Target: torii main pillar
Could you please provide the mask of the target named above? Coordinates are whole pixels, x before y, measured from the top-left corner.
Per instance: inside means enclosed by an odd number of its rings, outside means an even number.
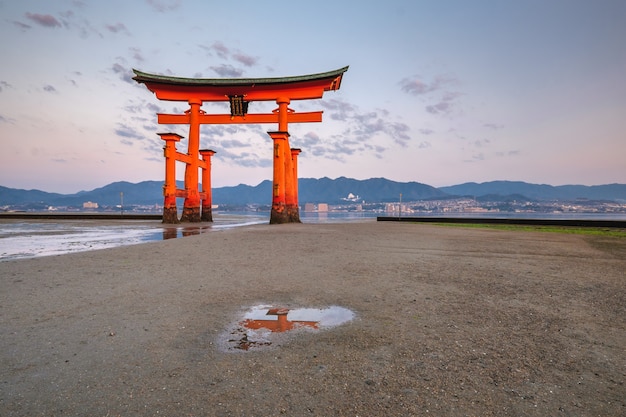
[[[172,212],[176,211],[175,197],[185,197],[181,221],[189,222],[212,221],[210,213],[211,196],[210,185],[210,158],[211,154],[203,153],[203,159],[199,160],[200,146],[200,124],[244,124],[277,123],[278,130],[268,132],[273,142],[273,185],[270,224],[300,222],[298,203],[297,157],[301,150],[292,150],[289,145],[288,123],[322,122],[322,111],[298,113],[288,107],[293,100],[321,99],[325,91],[338,91],[343,75],[349,67],[323,73],[300,76],[275,78],[229,79],[193,79],[150,74],[134,70],[136,82],[142,83],[161,100],[187,102],[191,108],[183,114],[158,114],[158,124],[189,124],[188,154],[182,154],[175,151],[176,136],[163,137],[166,142],[166,173],[164,222],[174,222]],[[184,190],[176,190],[172,183],[173,167],[169,172],[167,166],[172,166],[172,160],[186,162]],[[270,114],[248,114],[248,105],[255,101],[275,101],[279,107]],[[207,114],[200,108],[205,101],[214,102],[230,102],[230,114]],[[198,174],[199,167],[203,169],[203,190],[199,191]],[[175,156],[168,159],[167,148]],[[172,198],[172,186],[175,190]],[[205,182],[209,184],[206,189]]]

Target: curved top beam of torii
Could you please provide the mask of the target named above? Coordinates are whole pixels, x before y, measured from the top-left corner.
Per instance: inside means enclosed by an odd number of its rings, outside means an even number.
[[[139,83],[145,84],[148,89],[154,93],[158,99],[169,101],[229,101],[232,96],[244,97],[245,101],[275,101],[279,98],[284,97],[293,100],[315,99],[322,98],[324,91],[334,91],[339,89],[343,74],[350,68],[347,66],[336,70],[322,73],[298,76],[267,78],[247,78],[213,79],[173,77],[146,73],[133,69],[136,75],[133,79]]]

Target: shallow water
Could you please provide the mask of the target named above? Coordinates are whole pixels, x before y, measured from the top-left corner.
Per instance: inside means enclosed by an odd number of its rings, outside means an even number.
[[[121,220],[104,222],[100,220],[12,220],[0,219],[0,261],[56,255],[122,246],[188,236],[236,227],[267,223],[268,216],[250,215],[230,215],[214,216],[214,222],[195,225],[163,225],[160,221],[144,220]]]

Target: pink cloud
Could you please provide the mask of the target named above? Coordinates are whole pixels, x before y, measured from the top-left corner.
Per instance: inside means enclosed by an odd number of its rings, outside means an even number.
[[[233,55],[233,59],[249,67],[255,65],[258,59],[258,58],[253,57],[239,53]]]
[[[27,12],[25,15],[30,20],[42,26],[47,27],[62,27],[61,23],[53,16],[48,14],[44,15],[40,14]]]

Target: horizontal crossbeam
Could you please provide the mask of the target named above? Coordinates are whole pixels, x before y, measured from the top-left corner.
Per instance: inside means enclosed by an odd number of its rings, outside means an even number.
[[[175,160],[186,164],[190,164],[192,163],[194,159],[191,155],[188,154],[184,154],[180,152],[176,152],[175,155]],[[208,165],[206,161],[202,159],[195,158],[198,164],[198,168],[208,169]]]
[[[248,114],[244,116],[232,116],[228,114],[201,114],[199,117],[199,124],[251,124],[278,123],[278,113],[269,113],[267,114]],[[322,122],[322,111],[316,112],[302,112],[298,113],[294,112],[287,114],[287,122],[290,123]],[[190,114],[168,114],[158,113],[158,124],[190,124]]]
[[[176,197],[179,198],[185,198],[189,195],[188,194],[187,190],[183,189],[178,189],[177,187],[175,194]],[[199,191],[198,194],[201,200],[202,199],[207,199],[207,194],[208,193]],[[164,196],[165,194],[165,189],[164,191]]]

